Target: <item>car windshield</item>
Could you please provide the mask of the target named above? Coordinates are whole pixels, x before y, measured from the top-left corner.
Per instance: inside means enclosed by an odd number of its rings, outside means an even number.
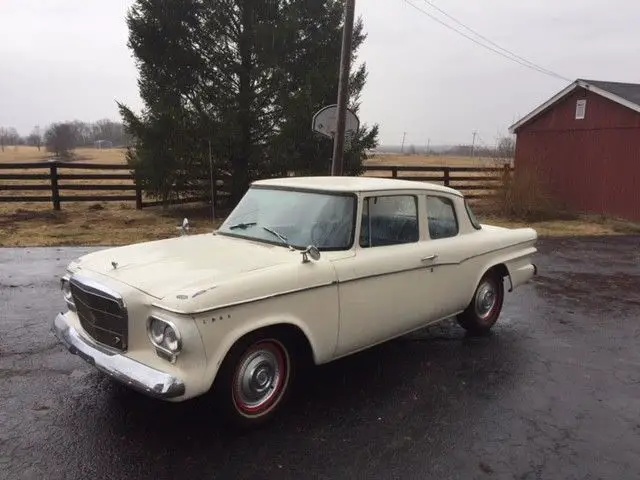
[[[351,248],[353,236],[356,200],[354,195],[335,194],[256,187],[251,187],[219,229],[217,233],[303,249],[312,244],[321,250],[341,250]]]

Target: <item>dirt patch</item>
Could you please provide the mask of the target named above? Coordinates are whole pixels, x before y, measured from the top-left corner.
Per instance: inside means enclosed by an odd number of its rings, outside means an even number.
[[[7,247],[80,245],[121,245],[164,238],[179,235],[178,227],[186,216],[190,219],[190,233],[204,233],[211,231],[219,225],[222,220],[211,221],[210,207],[198,205],[170,208],[164,211],[158,207],[136,210],[132,205],[122,204],[102,204],[99,209],[94,205],[69,203],[64,205],[62,211],[54,211],[42,204],[22,204],[21,208],[11,211],[7,205],[0,207],[0,246]]]

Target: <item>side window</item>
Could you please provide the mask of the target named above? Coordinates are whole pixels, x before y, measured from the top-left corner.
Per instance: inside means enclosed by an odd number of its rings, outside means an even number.
[[[419,231],[417,209],[417,197],[408,195],[369,197],[364,199],[359,243],[362,248],[403,244],[417,242],[419,238]]]
[[[450,199],[438,196],[427,196],[427,207],[429,234],[432,239],[447,238],[457,236],[459,229],[458,224],[453,203]]]

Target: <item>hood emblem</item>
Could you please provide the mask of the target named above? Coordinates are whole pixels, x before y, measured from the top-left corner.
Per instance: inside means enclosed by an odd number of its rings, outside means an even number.
[[[118,265],[119,264],[115,261],[112,261],[111,264],[114,270],[117,269]]]
[[[188,235],[189,229],[190,229],[190,225],[188,219],[186,218],[184,218],[181,226],[177,227],[180,231],[180,235],[183,236]]]

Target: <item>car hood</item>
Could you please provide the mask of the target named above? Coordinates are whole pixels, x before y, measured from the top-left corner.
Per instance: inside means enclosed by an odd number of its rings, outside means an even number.
[[[204,234],[200,235],[186,236],[107,249],[82,256],[77,265],[81,271],[86,270],[95,272],[117,280],[159,299],[173,292],[193,289],[194,292],[212,288],[231,277],[293,261],[299,259],[299,255],[282,246],[256,243],[248,240],[224,236],[217,234]]]

